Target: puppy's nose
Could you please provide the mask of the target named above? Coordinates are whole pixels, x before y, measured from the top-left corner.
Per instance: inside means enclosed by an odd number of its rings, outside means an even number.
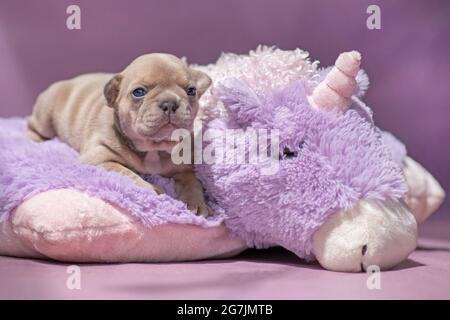
[[[165,112],[174,112],[179,108],[179,104],[175,101],[164,101],[159,104],[159,108],[163,110]]]

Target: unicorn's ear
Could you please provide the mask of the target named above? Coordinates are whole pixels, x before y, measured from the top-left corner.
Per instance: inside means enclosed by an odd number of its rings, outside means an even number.
[[[246,127],[259,118],[260,107],[261,103],[257,95],[247,83],[241,80],[234,78],[228,78],[218,84],[214,91],[237,123],[244,127]]]
[[[363,97],[368,89],[370,83],[369,78],[367,74],[364,70],[360,69],[356,77],[357,87],[356,93],[354,95],[359,98]]]
[[[330,110],[345,111],[350,107],[352,95],[356,94],[358,89],[357,76],[360,70],[361,54],[355,50],[350,52],[345,52],[340,54],[334,65],[322,81],[314,89],[312,94],[308,98],[311,105],[317,109],[326,111]]]

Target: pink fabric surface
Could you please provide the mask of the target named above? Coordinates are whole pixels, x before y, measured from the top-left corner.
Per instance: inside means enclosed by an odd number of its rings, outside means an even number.
[[[81,290],[69,290],[66,286],[68,265],[48,261],[0,257],[0,299],[41,299],[316,299],[450,299],[450,218],[443,215],[449,210],[433,217],[422,226],[418,249],[404,262],[393,270],[381,272],[381,290],[368,290],[366,284],[367,274],[336,273],[324,270],[316,264],[306,264],[289,252],[279,249],[248,251],[233,259],[183,263],[98,265],[90,264],[81,265]]]
[[[134,216],[102,200],[72,189],[56,189],[40,193],[25,201],[15,209],[8,221],[0,224],[0,254],[9,256],[35,258],[50,258],[58,261],[93,262],[157,262],[198,260],[203,259],[232,257],[246,249],[244,241],[231,237],[228,230],[223,224],[206,228],[195,224],[169,223],[148,227],[144,225]]]

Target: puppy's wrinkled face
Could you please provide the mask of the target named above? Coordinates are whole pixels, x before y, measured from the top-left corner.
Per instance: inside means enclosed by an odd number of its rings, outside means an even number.
[[[205,73],[189,68],[183,61],[172,55],[166,54],[150,54],[139,57],[135,60],[122,72],[111,79],[105,87],[104,91],[108,106],[115,108],[120,124],[121,130],[134,142],[141,142],[147,140],[158,141],[169,140],[173,130],[180,128],[192,130],[193,122],[198,110],[198,100],[210,85],[212,81]]]

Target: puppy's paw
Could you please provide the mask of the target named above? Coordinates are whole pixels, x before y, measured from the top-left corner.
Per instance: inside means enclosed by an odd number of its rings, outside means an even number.
[[[162,188],[158,186],[154,185],[152,185],[152,188],[154,192],[158,195],[166,193],[164,192],[166,191]]]
[[[30,139],[35,142],[42,142],[46,140],[36,132],[30,129],[28,129],[26,133],[26,136]]]
[[[211,208],[203,201],[202,203],[187,203],[187,206],[189,210],[190,210],[195,214],[199,216],[206,217],[213,215],[213,212]]]
[[[213,214],[212,210],[206,203],[204,195],[202,186],[195,176],[192,171],[178,174],[174,176],[175,182],[175,187],[178,199],[186,204],[189,210],[190,210],[195,214],[199,216],[207,217]]]
[[[213,211],[206,203],[204,199],[203,194],[194,195],[192,194],[188,194],[190,195],[185,194],[184,196],[180,197],[180,200],[184,202],[187,206],[187,208],[195,214],[199,216],[206,217],[213,215]]]
[[[165,191],[164,189],[160,187],[149,183],[145,181],[137,181],[136,185],[137,184],[140,187],[144,188],[158,195],[165,193]]]

